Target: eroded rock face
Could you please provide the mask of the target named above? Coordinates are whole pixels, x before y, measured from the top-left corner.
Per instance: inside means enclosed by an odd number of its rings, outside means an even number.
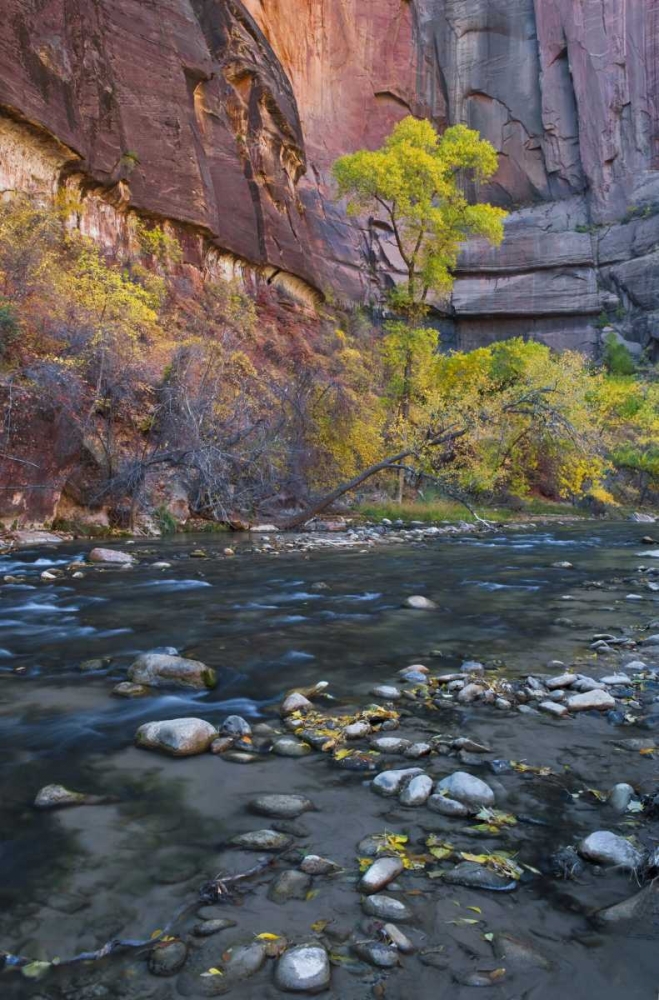
[[[0,105],[9,114],[0,124],[0,188],[55,190],[65,177],[87,195],[82,227],[105,242],[120,241],[127,208],[186,224],[183,239],[187,261],[216,273],[251,267],[305,301],[330,284],[344,298],[360,299],[373,292],[364,252],[400,265],[385,230],[350,221],[333,201],[329,168],[337,155],[376,144],[407,113],[430,116],[439,128],[460,121],[480,130],[501,153],[499,174],[481,194],[513,210],[503,248],[496,252],[476,240],[464,250],[452,305],[441,324],[445,340],[466,348],[515,334],[529,334],[557,346],[592,350],[598,335],[594,321],[604,308],[622,334],[639,341],[652,337],[659,311],[657,293],[659,204],[659,21],[655,0],[601,0],[594,6],[579,0],[353,0],[167,0],[156,6],[133,0],[47,0],[37,8],[18,0],[6,0],[0,32]]]

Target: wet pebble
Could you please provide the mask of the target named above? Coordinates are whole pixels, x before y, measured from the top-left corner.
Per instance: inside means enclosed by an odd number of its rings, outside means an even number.
[[[371,691],[371,694],[376,697],[389,701],[399,700],[401,697],[401,693],[399,689],[393,686],[383,685],[374,687]]]
[[[311,875],[327,875],[339,870],[341,866],[330,860],[317,855],[307,855],[302,860],[299,866],[301,871]]]
[[[291,692],[284,700],[281,706],[281,714],[284,716],[292,714],[296,712],[306,713],[312,709],[313,705],[305,696],[298,692]]]
[[[242,717],[237,715],[230,715],[221,723],[220,730],[221,735],[234,736],[250,736],[252,733],[251,725]]]
[[[445,884],[462,886],[470,888],[494,891],[512,891],[517,888],[517,882],[499,875],[486,867],[473,862],[466,861],[460,863],[453,869],[445,872],[442,880]]]
[[[34,803],[35,807],[41,809],[52,809],[85,804],[87,797],[84,793],[77,792],[67,789],[64,785],[52,784],[40,789],[35,798]]]
[[[380,736],[370,740],[370,746],[374,749],[381,753],[388,754],[401,754],[411,746],[410,741],[399,737]]]
[[[188,756],[205,752],[218,734],[216,729],[209,722],[196,718],[180,718],[178,719],[146,723],[139,727],[136,734],[136,745],[146,749],[158,750],[176,756]]]
[[[399,952],[406,954],[411,954],[416,950],[412,941],[393,923],[387,923],[383,926],[382,931]]]
[[[635,794],[632,786],[626,783],[619,783],[613,787],[609,796],[608,803],[617,813],[625,813]]]
[[[437,605],[431,600],[421,595],[411,595],[405,599],[405,606],[417,610],[431,610],[436,609]]]
[[[459,817],[467,817],[470,813],[470,808],[463,803],[444,795],[436,794],[429,797],[427,801],[427,806],[433,811],[446,816]]]
[[[616,704],[615,700],[609,693],[599,689],[586,692],[569,697],[567,701],[567,707],[570,712],[576,712],[592,710],[597,710],[602,711],[615,708]]]
[[[397,795],[402,788],[404,783],[416,776],[423,773],[422,769],[418,768],[407,768],[405,769],[398,769],[382,772],[375,777],[371,784],[373,791],[385,797],[389,797]]]
[[[227,929],[236,926],[236,921],[225,918],[212,918],[197,923],[193,928],[193,934],[200,937],[208,937]]]
[[[432,751],[432,745],[428,743],[418,742],[410,745],[404,752],[404,756],[411,759],[419,759],[428,756]]]

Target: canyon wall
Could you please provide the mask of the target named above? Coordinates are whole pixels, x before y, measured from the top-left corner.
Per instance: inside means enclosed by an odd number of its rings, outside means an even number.
[[[110,242],[121,227],[121,214],[129,209],[173,221],[190,235],[184,245],[190,261],[203,268],[212,260],[251,269],[308,302],[329,289],[345,301],[376,300],[375,259],[396,263],[384,228],[348,220],[333,200],[329,166],[340,153],[378,144],[396,121],[410,112],[431,117],[438,127],[460,121],[480,130],[501,152],[499,173],[479,194],[511,209],[505,244],[497,253],[476,241],[465,248],[451,304],[436,303],[447,342],[467,348],[512,334],[534,335],[556,346],[593,350],[605,315],[625,338],[644,344],[659,334],[659,0],[147,0],[4,0],[0,37],[0,189],[51,189],[73,180],[88,198],[87,227]]]

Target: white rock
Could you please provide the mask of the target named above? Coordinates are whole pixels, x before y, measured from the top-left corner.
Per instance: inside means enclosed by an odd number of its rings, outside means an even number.
[[[635,793],[633,788],[630,784],[624,783],[619,783],[614,786],[611,791],[608,800],[608,805],[617,812],[623,814],[627,811],[627,807],[634,797]]]
[[[138,746],[149,749],[160,750],[175,756],[184,756],[193,755],[205,752],[209,747],[211,743],[218,735],[218,731],[209,722],[193,717],[146,723],[139,727],[136,734],[136,742]]]
[[[639,660],[635,660],[625,664],[625,669],[629,671],[643,671],[647,669],[647,664],[644,662]]]
[[[382,772],[375,777],[371,784],[372,789],[379,794],[386,797],[397,795],[405,782],[420,774],[424,773],[421,768],[415,768],[397,769]]]
[[[609,831],[596,831],[583,840],[579,846],[579,853],[589,861],[613,865],[630,869],[638,868],[642,864],[644,855],[624,838]]]
[[[473,808],[478,808],[482,806],[492,806],[495,801],[494,792],[484,781],[466,772],[458,771],[440,780],[436,787],[436,792],[440,793],[445,792],[448,796]]]
[[[148,652],[138,656],[128,669],[127,678],[134,683],[152,687],[176,687],[203,690],[215,687],[217,680],[215,671],[201,662],[174,655],[156,652]]]
[[[366,871],[359,882],[358,889],[365,894],[377,893],[401,874],[405,870],[402,860],[397,857],[383,857],[377,859]]]
[[[302,944],[287,950],[278,961],[275,973],[275,982],[278,988],[286,992],[292,992],[314,994],[328,989],[330,984],[330,966],[327,952],[321,946],[314,944]]]
[[[401,693],[399,689],[393,686],[381,685],[371,689],[371,694],[375,697],[390,701],[401,699]]]
[[[560,689],[564,689],[572,686],[578,677],[574,674],[568,673],[563,673],[563,674],[548,678],[544,682],[546,688],[550,691]]]
[[[422,774],[413,778],[407,786],[403,788],[399,798],[401,805],[409,807],[417,807],[423,805],[430,796],[433,788],[433,781],[427,774]]]
[[[616,673],[618,674],[609,675],[601,679],[601,683],[608,685],[623,685],[631,683],[631,678],[627,675],[623,673]]]
[[[412,595],[405,599],[405,605],[410,608],[418,610],[431,610],[436,609],[437,605],[431,600],[421,595]]]
[[[371,726],[365,721],[351,723],[344,730],[344,735],[347,740],[354,740],[366,737],[371,733]]]
[[[134,558],[131,554],[123,552],[119,550],[98,547],[91,550],[88,557],[89,561],[93,562],[102,563],[129,564],[134,563]]]
[[[616,705],[616,701],[609,693],[602,690],[597,689],[573,696],[567,699],[567,708],[572,712],[586,711],[595,709],[602,711],[614,709]]]
[[[290,715],[297,711],[305,713],[312,709],[312,703],[305,696],[298,692],[293,692],[286,697],[283,702],[280,710],[282,715]]]
[[[389,753],[394,754],[403,753],[412,744],[408,740],[398,737],[379,736],[374,738],[370,741],[370,745],[376,750],[382,753],[388,754]]]
[[[457,696],[457,702],[464,704],[469,704],[479,699],[483,695],[484,689],[483,687],[477,684],[470,683],[463,687],[459,692]]]
[[[554,701],[544,701],[538,704],[539,710],[556,717],[562,717],[568,714],[568,710],[566,706]]]

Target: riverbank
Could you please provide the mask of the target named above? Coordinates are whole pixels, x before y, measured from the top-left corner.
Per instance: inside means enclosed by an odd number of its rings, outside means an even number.
[[[155,950],[130,951],[82,968],[47,968],[35,984],[16,971],[1,976],[10,997],[158,999],[230,994],[240,998],[282,997],[281,952],[308,945],[330,994],[344,998],[450,995],[463,1000],[480,984],[496,995],[570,996],[645,997],[655,984],[651,922],[654,903],[647,893],[624,925],[596,914],[636,894],[655,843],[656,823],[644,800],[655,788],[656,653],[651,642],[659,580],[642,525],[590,523],[551,528],[416,537],[400,545],[254,551],[253,539],[245,539],[244,559],[224,554],[224,537],[177,538],[127,548],[140,557],[127,569],[88,561],[90,542],[20,550],[5,558],[4,605],[0,695],[5,844],[0,948],[45,962],[102,946],[111,937],[147,938],[187,903],[196,904]],[[198,691],[165,686],[134,699],[111,696],[141,652],[165,646],[216,671],[216,688]],[[199,718],[220,735],[230,716],[241,716],[252,730],[221,751],[180,758],[133,745],[141,725],[179,718]],[[567,867],[552,859],[563,847],[579,848],[598,830],[632,842],[635,872],[575,853]],[[275,860],[230,901],[211,904],[198,899],[199,888],[220,871],[240,873],[265,854]],[[34,809],[36,793],[54,783],[97,799],[56,810]],[[310,688],[323,679],[329,687],[297,716],[281,708],[286,689]],[[455,783],[463,772],[487,786],[486,816],[478,816]],[[397,874],[373,894],[360,880],[385,856]],[[590,711],[569,706],[586,677],[605,704]],[[411,769],[392,795],[377,794],[378,773]],[[251,835],[274,829],[276,850],[245,850]],[[271,794],[308,799],[297,817],[295,802],[256,803]],[[624,783],[632,789],[623,812],[609,793]],[[434,795],[459,805],[451,816],[427,804]],[[333,862],[319,873],[309,855]],[[540,706],[546,702],[566,709],[563,717]],[[362,723],[361,735],[348,739],[347,728]],[[415,611],[414,596],[429,602]]]

